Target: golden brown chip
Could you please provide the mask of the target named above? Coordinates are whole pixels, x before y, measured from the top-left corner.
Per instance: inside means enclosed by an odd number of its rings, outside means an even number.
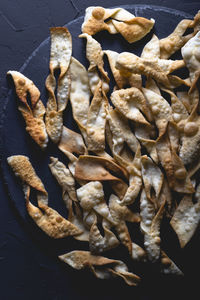
[[[48,137],[43,119],[46,111],[44,106],[40,98],[40,93],[38,89],[31,80],[26,77],[22,74],[16,71],[8,71],[7,74],[12,76],[15,86],[17,95],[21,101],[18,107],[22,114],[26,124],[26,130],[34,140],[42,149],[46,148],[48,141]],[[30,95],[31,101],[31,108],[27,101],[28,95]]]
[[[124,89],[114,91],[111,95],[111,100],[115,107],[127,118],[132,120],[136,122],[148,125],[148,121],[144,118],[143,114],[147,117],[149,116],[148,109],[145,98],[140,90],[134,87],[130,88]]]
[[[141,39],[150,32],[155,22],[153,19],[149,20],[145,18],[141,17],[136,17],[129,20],[124,21],[126,22],[122,22],[115,20],[112,21],[112,22],[114,26],[121,35],[130,43],[136,42],[137,41]]]
[[[168,75],[175,70],[184,66],[185,65],[183,60],[176,60],[178,61],[159,59],[147,59],[141,58],[131,53],[127,52],[122,52],[118,57],[116,63],[116,68],[120,70],[128,71],[129,72],[143,75],[150,76],[154,79],[159,83],[169,88],[179,86],[182,84],[189,85],[187,82],[176,76]]]
[[[121,72],[115,67],[116,63],[119,53],[109,50],[105,50],[102,52],[107,55],[110,67],[115,80],[117,85],[119,89],[121,89],[129,85],[132,87],[141,88],[142,84],[142,80],[140,75],[126,72],[126,73]]]
[[[19,177],[22,182],[26,184],[40,192],[44,193],[46,196],[47,194],[43,184],[40,179],[36,174],[27,156],[19,155],[15,155],[7,158],[8,163],[12,169],[15,175],[15,176]]]
[[[153,59],[160,58],[160,49],[159,40],[155,34],[154,33],[150,41],[144,46],[141,56],[141,58],[149,59]]]

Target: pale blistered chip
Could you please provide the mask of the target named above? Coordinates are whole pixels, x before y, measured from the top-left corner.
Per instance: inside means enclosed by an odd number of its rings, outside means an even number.
[[[143,92],[147,100],[155,120],[156,126],[158,127],[159,131],[159,135],[160,135],[164,132],[165,132],[168,121],[170,121],[172,118],[172,111],[170,106],[168,102],[161,96],[148,89],[144,88],[143,87]]]
[[[112,22],[114,26],[121,35],[130,43],[136,42],[137,41],[141,39],[149,33],[154,25],[155,21],[153,19],[149,20],[145,18],[141,17],[136,17],[129,20],[127,20],[124,22],[122,22],[114,20]]]
[[[103,52],[107,55],[110,67],[115,80],[118,87],[121,89],[127,86],[128,84],[131,87],[141,88],[142,84],[142,80],[140,75],[126,72],[121,72],[115,67],[116,63],[119,53],[109,50],[104,50]]]
[[[147,120],[144,118],[143,114],[145,114],[145,116],[148,116],[148,109],[145,98],[140,90],[134,87],[130,88],[124,89],[114,91],[111,95],[111,100],[114,105],[123,115],[127,117],[127,118],[139,123],[145,124],[149,124]]]
[[[70,69],[71,84],[70,95],[70,100],[72,107],[72,109],[73,117],[78,125],[80,130],[83,135],[84,139],[86,139],[86,132],[87,118],[89,106],[89,102],[91,93],[90,91],[89,84],[88,74],[84,66],[77,60],[73,57],[71,58]]]
[[[183,60],[176,60],[178,61],[159,59],[147,59],[141,58],[132,53],[126,52],[122,52],[118,57],[116,64],[116,69],[127,71],[133,73],[144,75],[148,77],[150,76],[154,79],[159,83],[165,86],[170,88],[182,85],[182,84],[189,85],[186,81],[178,77],[173,75],[168,75],[173,71],[184,66],[185,65]]]
[[[144,46],[141,56],[141,58],[150,59],[160,58],[160,49],[159,40],[158,38],[154,33],[150,41]]]
[[[46,131],[45,124],[43,119],[46,111],[44,106],[40,98],[40,93],[38,89],[31,80],[26,77],[22,74],[16,71],[8,71],[7,74],[12,76],[15,86],[17,95],[21,101],[18,107],[22,114],[26,123],[26,130],[35,141],[42,149],[46,148],[48,141],[48,136]],[[30,95],[31,103],[31,108],[27,101],[28,95]]]
[[[170,222],[171,225],[178,237],[180,244],[182,248],[188,243],[194,234],[196,230],[200,220],[200,202],[199,191],[200,189],[198,185],[196,192],[197,198],[197,202],[193,202],[192,197],[192,195],[185,195],[179,204]]]
[[[121,261],[119,260],[110,259],[105,257],[93,255],[88,251],[80,251],[76,250],[59,256],[60,259],[69,265],[73,268],[78,270],[83,269],[87,267],[90,268],[97,277],[103,279],[110,278],[112,274],[123,278],[128,285],[136,285],[140,282],[140,277],[132,273],[128,272],[127,266]],[[105,269],[102,269],[103,265]],[[101,267],[101,269],[98,269],[98,267]]]
[[[72,48],[72,41],[71,36],[67,28],[63,27],[54,27],[50,29],[51,35],[51,43],[50,60],[49,64],[50,72],[46,80],[46,86],[49,96],[47,104],[46,115],[45,121],[48,134],[54,143],[58,143],[61,137],[62,132],[63,120],[63,112],[67,105],[69,94],[70,86],[69,65],[71,60]],[[55,95],[56,85],[56,79],[54,73],[58,68],[60,71],[57,87],[57,95]]]
[[[192,86],[194,86],[200,76],[200,54],[199,56],[200,48],[200,32],[199,32],[187,42],[181,50],[182,55],[187,67],[189,70],[190,74],[190,78]]]
[[[88,111],[87,128],[87,136],[88,150],[95,152],[102,151],[105,149],[105,134],[106,114],[107,100],[103,94],[102,91],[102,87],[101,82],[97,87],[94,96],[92,100]]]
[[[142,175],[145,190],[147,198],[151,200],[151,198],[152,188],[155,193],[156,198],[158,198],[160,194],[161,190],[163,184],[164,176],[159,167],[153,163],[153,162],[150,158],[145,155],[141,157]]]
[[[96,220],[92,226],[91,226],[90,230],[89,241],[89,245],[91,253],[99,254],[105,251],[107,251],[118,246],[119,244],[119,242],[114,233],[110,230],[109,230],[104,221],[102,222],[102,226],[104,230],[104,236],[102,236],[99,229],[98,228]]]
[[[66,193],[68,193],[71,200],[76,201],[77,201],[76,193],[75,188],[75,181],[71,173],[67,167],[61,162],[56,158],[52,157],[51,158],[51,164],[49,164],[49,168],[50,167],[52,173],[58,182],[62,189],[63,195]]]

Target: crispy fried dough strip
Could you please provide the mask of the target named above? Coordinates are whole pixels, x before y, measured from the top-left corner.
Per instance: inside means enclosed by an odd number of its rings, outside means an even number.
[[[118,32],[130,43],[136,42],[137,41],[141,39],[149,33],[154,25],[155,21],[153,19],[149,20],[145,18],[141,17],[136,17],[129,20],[124,21],[126,22],[121,22],[116,20],[112,20],[112,23]]]
[[[43,149],[45,149],[47,145],[48,141],[48,137],[43,119],[46,111],[44,106],[40,98],[40,92],[33,82],[22,74],[16,71],[8,71],[7,74],[12,76],[15,86],[17,95],[21,102],[18,107],[21,112],[26,124],[26,130],[37,144]],[[30,107],[27,101],[28,94],[30,95],[32,107]]]
[[[157,199],[158,199],[159,196],[161,191],[164,179],[164,176],[159,167],[153,163],[153,161],[147,156],[145,155],[141,157],[142,175],[144,186],[147,198],[151,201],[151,196],[152,198],[151,192],[152,194],[152,187],[154,191]]]
[[[189,70],[190,73],[191,89],[193,89],[196,83],[200,77],[200,59],[199,55],[200,49],[200,32],[199,32],[187,42],[181,50],[182,55],[186,65]]]
[[[53,238],[62,238],[67,236],[72,235],[80,234],[82,232],[70,222],[62,217],[58,212],[48,206],[48,195],[41,181],[35,172],[28,158],[24,156],[18,155],[14,156],[8,157],[8,163],[13,170],[16,176],[18,176],[22,180],[26,201],[26,207],[28,212],[31,217],[40,228],[48,235]],[[30,195],[30,189],[31,187],[37,190],[37,196],[38,204],[39,208],[30,203],[29,199]]]
[[[115,80],[117,85],[119,89],[125,88],[128,84],[131,87],[141,88],[142,84],[142,80],[140,75],[136,74],[133,74],[129,72],[122,72],[115,68],[116,63],[119,53],[109,50],[104,50],[103,53],[107,55],[110,67]]]
[[[75,269],[79,270],[82,269],[87,268],[87,267],[91,269],[95,275],[99,278],[104,279],[112,277],[112,275],[115,275],[123,278],[128,285],[137,285],[140,280],[140,278],[136,275],[132,273],[128,272],[127,266],[121,261],[117,260],[109,259],[105,257],[92,255],[89,251],[80,251],[76,250],[60,256],[59,257],[61,260],[68,264]],[[101,267],[100,271],[97,267]],[[104,269],[102,270],[103,265]]]
[[[129,172],[129,186],[121,202],[120,201],[120,205],[128,205],[134,202],[138,195],[140,191],[142,186],[141,167],[141,148],[139,144],[136,154],[135,152],[135,155],[134,160],[132,164],[127,167],[127,171]]]
[[[87,118],[89,106],[89,102],[91,93],[90,91],[89,84],[88,74],[84,66],[77,60],[73,57],[71,58],[70,69],[71,84],[70,95],[70,100],[72,107],[72,109],[73,117],[78,125],[81,132],[85,140],[86,140],[86,134]]]
[[[156,147],[159,159],[162,165],[165,170],[169,184],[171,188],[179,193],[189,193],[189,194],[194,192],[194,189],[187,172],[179,156],[178,156],[173,148],[171,148],[169,139],[167,135],[167,130],[163,135],[158,138],[156,145]]]
[[[169,274],[181,276],[185,275],[183,273],[178,267],[167,255],[162,249],[161,251],[161,263],[160,270],[161,268],[161,273],[166,274],[166,275]]]
[[[160,49],[159,40],[158,38],[154,33],[150,41],[144,46],[141,56],[141,58],[148,59],[153,59],[160,58]]]
[[[140,228],[144,235],[144,243],[145,249],[147,253],[148,259],[153,262],[157,261],[159,259],[160,255],[160,225],[163,215],[165,202],[162,203],[158,211],[156,212],[154,205],[151,201],[147,198],[145,190],[143,190],[141,195],[140,202],[140,210],[141,218]]]
[[[97,226],[97,217],[95,221],[93,224],[90,229],[89,242],[90,252],[93,254],[99,254],[105,251],[107,251],[118,246],[119,244],[119,242],[114,233],[106,226],[106,221],[105,223],[103,219],[102,226],[104,230],[104,236],[102,236]]]
[[[28,157],[21,155],[15,155],[7,158],[8,163],[12,169],[15,175],[15,176],[19,177],[22,182],[27,185],[46,195],[47,195],[47,193],[43,184],[40,179],[36,174],[30,162]]]
[[[107,180],[116,180],[121,182],[121,178],[123,178],[127,176],[127,172],[121,167],[114,162],[110,160],[100,157],[88,155],[80,155],[76,164],[75,175],[76,178],[86,180],[98,180],[102,181]],[[111,172],[117,176],[113,176],[110,172]],[[115,177],[118,176],[120,177]]]
[[[116,67],[117,69],[127,71],[133,73],[140,74],[148,76],[146,77],[150,76],[154,79],[159,83],[169,88],[178,86],[182,84],[184,84],[188,85],[188,83],[180,78],[176,76],[170,75],[169,74],[175,70],[184,66],[185,65],[183,60],[176,60],[178,61],[159,59],[144,59],[137,56],[131,53],[127,52],[124,52],[120,54],[119,55],[116,62]]]
[[[134,158],[131,152],[126,151],[126,143],[131,150],[134,154],[136,152],[139,144],[136,138],[132,132],[125,117],[119,112],[115,109],[110,108],[110,109],[107,113],[107,118],[109,126],[107,134],[107,140],[114,157],[119,164],[123,167],[127,167],[128,164],[133,162],[133,158]]]
[[[198,159],[200,150],[200,118],[197,112],[198,110],[198,103],[197,103],[187,120],[184,122],[182,130],[181,145],[179,155],[184,165],[189,165],[196,161]]]
[[[143,114],[148,118],[149,114],[148,109],[145,98],[140,90],[134,87],[130,88],[124,89],[114,91],[111,95],[111,100],[115,107],[125,116],[129,119],[130,119],[136,122],[144,124],[149,125],[148,121],[144,118]]]
[[[51,47],[50,60],[49,64],[50,72],[46,80],[46,88],[49,94],[49,98],[47,104],[46,116],[45,121],[48,134],[54,143],[58,143],[61,137],[62,132],[63,120],[62,116],[63,112],[67,105],[69,94],[70,87],[69,66],[71,58],[72,48],[72,41],[71,36],[67,28],[63,27],[55,27],[50,29],[51,35]],[[54,73],[56,69],[60,69],[60,74],[58,79],[57,94],[55,96],[56,83],[56,79]]]
[[[108,104],[106,99],[102,92],[102,86],[101,81],[100,83],[97,87],[93,98],[88,111],[87,128],[87,136],[88,150],[95,152],[104,151],[105,147],[105,135],[106,113],[106,108]]]
[[[160,40],[160,50],[161,54],[160,57],[164,59],[168,59],[171,55],[183,47],[186,42],[194,35],[192,34],[184,35],[184,34],[188,27],[192,24],[192,20],[185,20],[187,19],[183,20],[179,23],[178,24],[173,32],[168,36],[167,37]]]
[[[170,222],[171,225],[178,237],[180,244],[181,248],[185,247],[186,244],[190,241],[196,230],[200,220],[200,187],[199,184],[196,190],[195,197],[197,202],[194,203],[192,199],[192,195],[185,195],[179,204]]]

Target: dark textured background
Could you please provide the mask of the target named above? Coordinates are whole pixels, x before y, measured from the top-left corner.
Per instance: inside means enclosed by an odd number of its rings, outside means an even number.
[[[68,299],[82,300],[99,299],[105,300],[110,299],[118,299],[132,297],[138,300],[165,299],[198,299],[199,296],[195,296],[196,287],[198,287],[198,274],[197,281],[191,272],[192,282],[188,277],[185,281],[178,279],[175,281],[171,280],[167,284],[161,279],[157,278],[155,282],[147,283],[136,289],[122,286],[122,287],[107,282],[94,279],[92,275],[88,275],[85,281],[82,272],[75,272],[59,263],[53,255],[51,250],[38,245],[30,235],[15,210],[7,195],[6,185],[0,179],[0,299],[4,300],[17,299],[43,299],[52,300],[57,299],[61,300]],[[5,99],[7,94],[7,88],[6,73],[8,69],[19,70],[23,63],[49,34],[49,27],[54,26],[61,26],[83,14],[86,7],[93,5],[100,5],[106,7],[114,6],[122,4],[133,4],[131,0],[124,2],[117,0],[104,1],[78,0],[5,0],[0,0],[0,113],[2,113]],[[193,14],[200,8],[200,1],[192,2],[184,0],[152,1],[137,1],[134,4],[149,4],[159,5],[177,9]],[[92,291],[95,286],[96,291]],[[159,291],[161,286],[162,292]]]

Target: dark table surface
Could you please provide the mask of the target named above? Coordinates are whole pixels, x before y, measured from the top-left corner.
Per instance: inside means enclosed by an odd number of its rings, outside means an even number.
[[[51,255],[47,249],[37,244],[27,230],[12,203],[9,200],[6,184],[0,177],[0,299],[4,300],[17,299],[43,299],[47,300],[60,299],[58,300],[71,299],[79,300],[86,299],[114,299],[112,291],[108,282],[96,281],[89,274],[86,282],[83,278],[82,275],[64,268],[62,264],[59,264],[55,257]],[[97,5],[107,7],[116,6],[121,4],[150,4],[159,5],[180,10],[194,15],[200,7],[200,1],[178,0],[161,0],[141,1],[137,0],[136,3],[132,1],[108,0],[102,1],[78,0],[0,0],[0,7],[0,114],[3,113],[5,99],[7,95],[8,89],[6,78],[6,72],[11,69],[18,70],[35,49],[39,46],[41,42],[49,36],[49,27],[56,26],[61,26],[78,17],[84,14],[85,8],[92,5]],[[137,289],[116,287],[119,299],[122,297],[126,299],[131,296],[137,300],[166,299],[199,299],[199,293],[195,294],[195,287],[198,283],[198,279],[191,282],[176,279],[176,282],[171,281],[166,284],[161,280],[157,282],[145,285]],[[93,284],[97,290],[93,292]],[[159,292],[161,286],[163,291]]]

